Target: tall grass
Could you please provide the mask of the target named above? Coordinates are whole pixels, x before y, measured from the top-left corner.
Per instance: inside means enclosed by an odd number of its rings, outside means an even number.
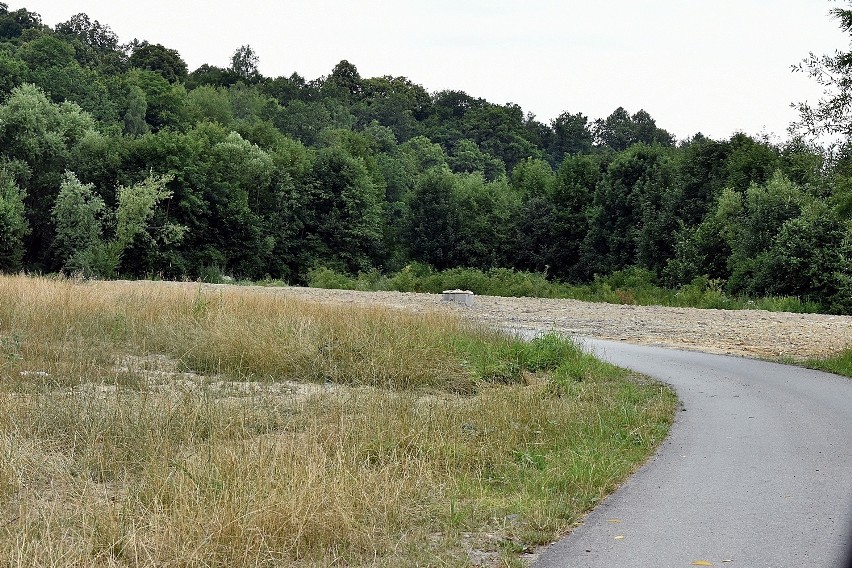
[[[585,301],[619,304],[652,305],[717,309],[760,309],[769,311],[803,313],[817,313],[823,310],[818,303],[795,297],[784,296],[752,298],[727,295],[718,281],[701,277],[676,289],[666,288],[657,284],[655,276],[649,271],[635,268],[617,272],[605,277],[597,277],[589,284],[576,285],[548,280],[543,274],[501,269],[482,270],[461,268],[434,271],[426,265],[413,264],[392,275],[383,275],[377,271],[361,273],[354,277],[338,273],[326,268],[316,268],[308,274],[308,283],[311,287],[371,291],[394,291],[436,293],[449,289],[467,289],[481,295],[515,297],[567,298]]]
[[[480,329],[444,313],[410,314],[387,310],[324,306],[288,298],[284,289],[265,292],[160,283],[87,283],[20,277],[0,277],[0,560],[8,566],[471,566],[472,559],[512,565],[515,551],[552,540],[619,483],[663,439],[672,415],[674,396],[661,386],[637,380],[580,352],[573,344],[551,335],[529,343]]]

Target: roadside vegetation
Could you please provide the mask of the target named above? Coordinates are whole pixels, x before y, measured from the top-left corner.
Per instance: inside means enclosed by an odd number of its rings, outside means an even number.
[[[518,565],[517,554],[562,534],[641,463],[666,435],[676,401],[670,390],[600,362],[553,334],[528,343],[472,326],[450,314],[320,305],[288,298],[285,290],[213,289],[198,284],[91,282],[0,276],[0,557],[10,566],[174,565],[179,566],[423,566]]]
[[[804,365],[810,368],[817,369],[849,377],[852,377],[852,348],[851,348],[834,356],[825,358],[808,360],[804,362]]]

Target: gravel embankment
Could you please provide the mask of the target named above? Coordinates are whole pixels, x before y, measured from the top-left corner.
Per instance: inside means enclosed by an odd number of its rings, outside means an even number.
[[[268,290],[323,302],[354,305],[382,305],[414,311],[433,309],[454,310],[474,319],[494,326],[541,330],[552,330],[582,336],[754,357],[802,359],[827,355],[852,346],[852,316],[780,313],[757,310],[712,310],[650,306],[618,305],[565,300],[477,296],[473,307],[468,308],[442,303],[441,295],[391,292],[361,292],[289,287]]]

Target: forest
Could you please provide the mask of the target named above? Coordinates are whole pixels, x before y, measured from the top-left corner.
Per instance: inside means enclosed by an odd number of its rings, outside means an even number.
[[[0,4],[0,271],[106,278],[206,279],[219,274],[248,280],[275,279],[300,285],[312,270],[328,269],[340,274],[395,273],[406,267],[504,269],[540,274],[556,282],[582,283],[621,271],[640,271],[659,285],[674,288],[692,283],[716,286],[735,296],[794,296],[817,304],[826,312],[852,314],[852,170],[849,54],[812,55],[793,68],[821,82],[829,94],[814,107],[799,104],[801,120],[783,143],[741,133],[719,141],[697,134],[678,141],[643,110],[618,108],[601,120],[566,111],[545,124],[515,104],[496,104],[461,91],[432,92],[402,76],[362,77],[353,63],[343,60],[321,78],[265,77],[258,70],[258,56],[248,44],[235,49],[228,68],[205,64],[191,72],[177,50],[138,39],[124,45],[109,27],[81,13],[51,27],[36,13]],[[852,10],[837,8],[832,12],[847,33],[852,27]],[[830,133],[841,141],[827,150],[815,143],[815,136]]]

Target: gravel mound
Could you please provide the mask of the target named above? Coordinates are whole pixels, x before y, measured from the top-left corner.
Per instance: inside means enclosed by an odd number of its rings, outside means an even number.
[[[443,303],[441,295],[392,292],[364,292],[288,287],[268,290],[312,300],[345,305],[381,305],[413,311],[434,310],[453,310],[477,321],[503,328],[558,331],[576,336],[621,340],[629,342],[763,358],[781,358],[797,360],[828,355],[852,346],[852,316],[783,313],[758,310],[721,310],[593,303],[567,299],[513,298],[476,296],[472,308]]]

